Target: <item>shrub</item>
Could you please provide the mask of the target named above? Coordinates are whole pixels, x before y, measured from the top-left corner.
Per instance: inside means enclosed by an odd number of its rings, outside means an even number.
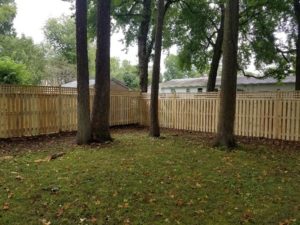
[[[25,84],[28,82],[30,75],[25,65],[16,63],[14,61],[7,57],[2,57],[4,58],[0,58],[0,84]]]

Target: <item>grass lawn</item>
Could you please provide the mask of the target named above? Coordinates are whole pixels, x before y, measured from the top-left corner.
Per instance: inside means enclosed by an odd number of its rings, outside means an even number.
[[[11,149],[12,153],[0,153],[0,225],[60,224],[106,224],[111,225],[128,224],[183,224],[187,225],[200,224],[279,224],[283,225],[300,224],[300,150],[273,150],[262,144],[242,144],[239,150],[231,153],[208,147],[206,142],[198,138],[197,134],[179,133],[168,131],[163,132],[164,138],[155,140],[148,137],[146,130],[113,130],[114,143],[100,146],[82,147],[75,146],[73,136],[62,137],[33,142],[29,144],[10,143],[1,148]],[[64,156],[49,162],[34,162],[43,159],[53,153],[64,151]],[[3,157],[12,154],[13,158]]]

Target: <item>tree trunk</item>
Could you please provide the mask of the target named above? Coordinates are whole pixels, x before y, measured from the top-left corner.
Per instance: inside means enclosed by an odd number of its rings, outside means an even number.
[[[213,56],[212,60],[209,74],[208,79],[207,88],[207,92],[211,92],[215,91],[216,81],[219,65],[222,54],[222,48],[224,32],[224,28],[225,12],[224,4],[222,4],[220,5],[221,9],[221,21],[219,29],[217,34],[217,38],[214,47],[213,52]]]
[[[158,102],[160,70],[161,55],[162,43],[162,37],[163,29],[165,5],[164,4],[164,0],[158,0],[158,11],[156,24],[155,45],[155,52],[153,68],[152,82],[151,91],[150,115],[151,119],[150,120],[150,136],[155,137],[159,137],[160,135],[159,121],[158,114]]]
[[[97,0],[97,41],[96,64],[96,73],[95,94],[93,107],[92,122],[92,135],[93,141],[98,142],[104,142],[112,140],[109,129],[109,122],[110,100],[110,37],[111,29],[110,18],[110,14],[111,0]]]
[[[147,92],[148,86],[148,65],[149,61],[147,45],[148,36],[150,24],[151,16],[151,0],[143,0],[143,17],[140,25],[138,39],[138,52],[139,68],[140,86],[141,92]]]
[[[237,67],[238,36],[239,12],[239,0],[227,0],[225,16],[224,40],[223,45],[223,67],[221,85],[220,101],[220,105],[218,125],[218,129],[216,141],[216,146],[223,146],[227,148],[234,148],[236,144],[234,136],[234,123],[235,117],[236,99]]]
[[[296,77],[295,90],[300,90],[300,4],[299,0],[294,0],[294,8],[297,24],[297,32],[298,30],[296,45]]]
[[[76,0],[76,35],[77,57],[77,88],[78,92],[77,103],[77,115],[78,113],[77,122],[77,144],[88,144],[91,139],[91,134],[90,111],[89,88],[89,77],[88,62],[87,29],[87,0]]]

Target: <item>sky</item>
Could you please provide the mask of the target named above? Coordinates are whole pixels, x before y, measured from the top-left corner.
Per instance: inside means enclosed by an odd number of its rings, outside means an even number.
[[[25,34],[25,36],[32,37],[35,43],[41,43],[44,39],[43,28],[47,20],[52,17],[58,17],[62,15],[71,15],[70,3],[64,2],[60,0],[15,0],[17,5],[17,15],[14,22],[14,26],[16,30],[18,35]],[[122,60],[126,59],[130,61],[135,64],[137,63],[137,47],[135,46],[130,48],[128,52],[122,51],[120,50],[124,49],[124,45],[120,41],[123,37],[122,33],[118,33],[113,35],[111,41],[111,56],[120,58]]]

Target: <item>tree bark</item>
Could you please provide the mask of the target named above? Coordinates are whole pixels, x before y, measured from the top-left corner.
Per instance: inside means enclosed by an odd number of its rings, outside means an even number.
[[[151,0],[143,0],[143,17],[140,25],[138,37],[138,52],[139,68],[140,86],[141,92],[147,92],[148,86],[148,66],[149,62],[148,49],[147,43],[150,24],[152,11],[151,10]],[[150,52],[152,49],[151,47]]]
[[[224,27],[225,15],[225,11],[224,4],[220,4],[221,12],[221,21],[219,29],[217,33],[217,38],[214,47],[213,52],[213,56],[212,60],[209,74],[208,79],[207,88],[207,92],[211,92],[215,91],[216,81],[219,65],[222,54],[222,48],[224,33]]]
[[[160,70],[161,55],[162,45],[162,35],[163,31],[164,15],[165,9],[164,0],[158,0],[158,11],[156,24],[155,45],[155,52],[153,68],[152,80],[151,93],[150,114],[150,136],[155,137],[159,137],[160,135],[159,121],[158,114],[158,102]]]
[[[76,39],[77,61],[77,88],[78,92],[77,101],[77,115],[78,113],[77,122],[77,144],[88,144],[91,139],[91,134],[90,111],[89,88],[89,77],[88,62],[87,29],[87,0],[76,0]]]
[[[234,136],[234,128],[235,114],[236,102],[237,70],[238,66],[237,61],[238,41],[239,7],[239,0],[227,0],[225,16],[224,40],[223,45],[223,67],[221,83],[220,104],[218,127],[216,142],[216,146],[223,146],[229,149],[236,147],[236,144]]]
[[[300,90],[300,4],[299,0],[294,0],[294,8],[297,24],[297,32],[296,49],[296,70],[296,74],[295,90]]]
[[[109,122],[110,100],[110,35],[111,31],[110,14],[111,0],[97,0],[97,41],[96,64],[96,73],[95,94],[93,107],[92,120],[92,135],[93,141],[98,142],[104,142],[112,140],[109,129]]]

